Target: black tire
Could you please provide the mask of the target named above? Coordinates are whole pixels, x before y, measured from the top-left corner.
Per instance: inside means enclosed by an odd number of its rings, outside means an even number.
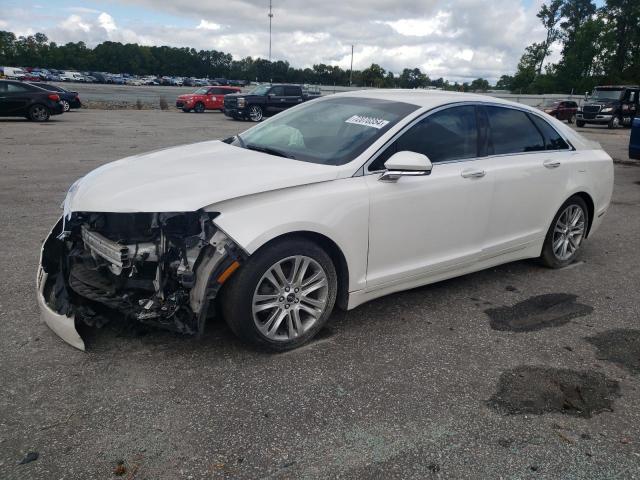
[[[334,265],[330,257],[322,248],[307,240],[298,238],[290,238],[273,242],[254,253],[247,261],[226,283],[221,294],[221,308],[224,319],[234,333],[242,340],[256,346],[279,352],[297,348],[311,340],[322,328],[326,323],[333,309],[337,294],[337,277]],[[322,267],[327,278],[328,288],[325,310],[306,332],[292,340],[273,340],[264,335],[255,324],[252,308],[253,295],[262,277],[273,265],[282,260],[297,255],[303,255],[316,261]]]
[[[580,128],[581,128],[585,126],[585,122],[581,120],[577,120],[576,122],[576,126]]]
[[[188,108],[182,108],[182,110],[184,113],[188,113],[192,110]]]
[[[570,116],[567,121],[568,121],[568,124],[572,124],[575,123],[576,119],[576,115],[574,114]]]
[[[193,109],[196,113],[203,113],[205,110],[205,106],[202,102],[197,102]]]
[[[574,262],[580,254],[582,243],[589,229],[589,211],[586,202],[579,196],[572,196],[561,206],[551,222],[549,229],[546,235],[540,259],[545,266],[556,269],[565,267]],[[580,240],[580,243],[576,251],[569,258],[562,260],[557,257],[553,250],[553,240],[555,227],[561,214],[571,205],[579,206],[582,209],[584,217],[584,234]]]
[[[618,127],[619,127],[622,122],[620,121],[619,117],[615,116],[613,116],[611,120],[607,123],[608,129],[614,129]]]
[[[50,112],[48,108],[44,105],[40,104],[35,105],[31,106],[28,112],[28,116],[29,120],[41,122],[48,121],[50,117]]]

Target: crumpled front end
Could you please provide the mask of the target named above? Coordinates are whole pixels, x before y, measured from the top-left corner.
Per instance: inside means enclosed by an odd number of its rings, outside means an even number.
[[[246,255],[212,222],[217,214],[199,211],[195,212],[149,213],[89,213],[76,212],[57,223],[43,244],[37,279],[37,295],[42,319],[51,329],[72,346],[84,350],[85,344],[76,327],[81,323],[90,326],[101,327],[116,316],[127,321],[137,322],[187,334],[202,334],[209,305],[226,279],[238,268]]]

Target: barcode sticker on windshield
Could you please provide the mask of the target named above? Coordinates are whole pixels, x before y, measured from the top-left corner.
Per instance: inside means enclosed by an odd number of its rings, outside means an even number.
[[[358,115],[354,115],[346,120],[345,119],[345,123],[349,123],[354,124],[366,126],[378,129],[380,129],[387,125],[389,121],[380,118],[370,117]]]

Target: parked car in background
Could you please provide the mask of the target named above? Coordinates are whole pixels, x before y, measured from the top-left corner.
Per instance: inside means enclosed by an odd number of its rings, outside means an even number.
[[[265,84],[258,86],[250,92],[245,94],[236,94],[225,97],[224,106],[224,111],[225,115],[234,119],[248,119],[254,122],[259,122],[266,116],[273,115],[311,99],[320,97],[315,94],[306,94],[300,85],[288,84]]]
[[[544,112],[562,121],[566,121],[571,124],[575,123],[576,119],[576,114],[578,110],[578,106],[577,102],[569,100],[559,100],[551,102],[543,108]]]
[[[74,109],[81,108],[82,105],[79,96],[78,92],[73,91],[69,91],[61,87],[54,85],[46,83],[36,82],[28,82],[31,84],[36,86],[58,94],[60,97],[60,101],[63,106],[63,110],[66,112],[72,108]]]
[[[140,86],[144,85],[144,82],[142,80],[134,78],[128,78],[126,81],[126,85],[136,86]]]
[[[80,82],[84,81],[84,77],[81,73],[73,71],[64,71],[60,76],[61,81],[70,82]]]
[[[218,86],[206,86],[200,88],[191,94],[186,94],[178,96],[176,103],[176,107],[186,112],[194,111],[200,114],[206,110],[215,110],[224,111],[224,100],[225,96],[231,94],[238,93],[242,90],[238,87]]]
[[[27,72],[22,69],[23,68],[13,67],[2,67],[2,71],[5,78],[19,80],[23,78],[27,75]]]
[[[632,129],[630,137],[629,148],[629,157],[632,159],[640,160],[640,116],[635,118],[632,125]]]
[[[32,121],[48,121],[51,115],[55,115],[62,114],[64,110],[58,94],[24,82],[8,80],[0,80],[0,116],[23,116]]]
[[[640,98],[640,86],[634,86],[625,85],[621,86],[599,86],[594,89],[592,94],[585,103],[581,106],[576,115],[576,125],[581,128],[586,124],[605,124],[611,129],[616,128],[621,125],[630,127],[634,118],[639,115],[640,110],[639,106]]]
[[[613,188],[613,160],[601,148],[566,125],[531,107],[486,96],[445,92],[372,90],[331,95],[296,107],[231,138],[165,149],[104,165],[75,182],[67,194],[62,215],[43,245],[37,280],[37,300],[43,320],[69,344],[85,349],[75,324],[101,324],[112,316],[192,334],[202,333],[208,313],[220,312],[234,333],[247,342],[280,352],[304,345],[324,327],[335,305],[348,310],[375,298],[525,258],[538,258],[550,268],[562,268],[575,261],[585,240],[595,233],[609,207]]]

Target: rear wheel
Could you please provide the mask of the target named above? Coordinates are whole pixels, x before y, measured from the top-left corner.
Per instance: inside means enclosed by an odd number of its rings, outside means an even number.
[[[588,230],[588,209],[584,200],[580,196],[575,196],[568,199],[561,207],[555,216],[547,233],[542,251],[541,259],[544,264],[551,268],[561,268],[566,266],[573,262],[578,255],[580,246],[585,237]]]
[[[249,108],[249,117],[251,121],[256,122],[260,122],[263,118],[263,112],[262,108],[258,105],[251,105]]]
[[[205,107],[203,103],[202,102],[198,102],[194,107],[194,111],[197,113],[202,113],[205,111]]]
[[[28,114],[28,118],[32,121],[40,121],[40,122],[49,120],[50,116],[50,111],[46,106],[39,104],[32,106],[29,110]]]
[[[576,126],[581,128],[585,126],[585,122],[581,120],[577,120],[576,122]]]
[[[286,239],[271,244],[252,255],[247,262],[229,281],[222,293],[222,310],[224,318],[232,330],[244,341],[276,351],[286,351],[300,346],[309,341],[326,323],[334,306],[337,292],[337,278],[334,265],[327,253],[315,244],[302,239]]]
[[[66,112],[68,112],[70,109],[70,105],[68,101],[64,100],[62,100],[61,103],[63,107],[63,111]]]
[[[571,124],[575,123],[576,121],[576,116],[577,115],[573,114],[568,118],[568,123]]]

